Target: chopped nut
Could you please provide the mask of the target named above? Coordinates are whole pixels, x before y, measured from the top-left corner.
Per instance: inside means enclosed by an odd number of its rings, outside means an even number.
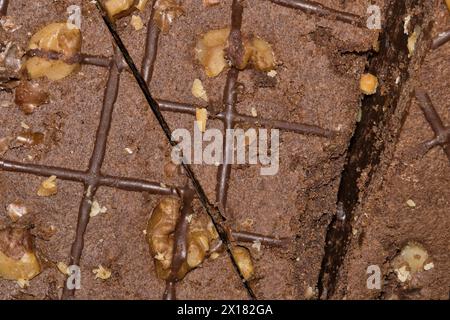
[[[268,76],[273,78],[276,77],[277,73],[275,70],[272,70],[267,73]]]
[[[44,90],[40,87],[38,83],[34,83],[27,81],[21,81],[15,91],[15,104],[26,114],[31,114],[34,110],[36,108],[43,104],[48,103],[49,94]]]
[[[12,139],[9,137],[2,137],[4,138],[0,138],[0,155],[2,155],[7,151],[9,150],[9,143],[10,143]]]
[[[195,49],[197,59],[205,69],[207,77],[214,77],[218,75],[229,65],[225,58],[225,50],[228,46],[228,40],[230,32],[230,28],[222,28],[224,29],[211,30],[204,34],[202,38],[198,41]],[[240,57],[231,57],[232,63],[239,69],[245,69],[250,61],[255,69],[267,72],[272,71],[275,67],[275,57],[271,45],[267,42],[257,37],[243,40],[244,54]],[[277,74],[272,72],[270,75],[274,76]]]
[[[424,266],[424,270],[426,271],[430,270],[434,268],[434,264],[435,263],[431,262],[425,265]]]
[[[69,269],[67,265],[63,262],[58,262],[56,266],[57,266],[58,270],[63,274],[66,275],[70,275]]]
[[[35,146],[43,143],[44,141],[45,136],[43,133],[39,132],[34,132],[29,129],[27,129],[19,134],[16,138],[16,140],[20,143],[25,144],[31,146]]]
[[[269,43],[261,39],[256,37],[251,41],[252,53],[251,61],[252,61],[254,66],[256,70],[267,72],[273,70],[276,66],[275,62],[275,58],[273,50]]]
[[[159,28],[162,32],[166,33],[168,32],[173,21],[184,13],[184,11],[180,4],[175,0],[157,0],[154,6],[155,11],[154,20]]]
[[[21,124],[20,124],[23,129],[29,130],[30,128],[26,123],[22,121]]]
[[[249,250],[243,247],[239,246],[232,248],[232,253],[235,260],[245,280],[250,280],[254,275],[254,267],[251,258]]]
[[[165,255],[163,253],[159,253],[159,252],[154,256],[154,260],[155,259],[159,261],[162,261],[166,260]]]
[[[409,199],[406,203],[409,207],[414,208],[416,207],[416,204],[413,200]]]
[[[105,213],[107,212],[107,208],[103,206],[104,207],[101,207],[97,200],[94,200],[91,205],[90,216],[90,217],[94,217],[101,213]]]
[[[394,270],[397,274],[398,279],[402,282],[410,281],[415,274],[424,270],[425,268],[425,263],[428,258],[428,254],[426,250],[419,244],[414,242],[410,242],[403,248],[399,256],[396,257],[393,262],[395,268]]]
[[[411,57],[413,54],[415,50],[416,43],[421,33],[421,27],[417,26],[416,26],[413,33],[408,39],[407,47],[409,52],[408,57]]]
[[[37,192],[38,196],[44,197],[48,197],[56,194],[57,192],[57,185],[56,181],[57,177],[56,176],[52,176],[42,182]]]
[[[253,248],[257,250],[259,253],[261,250],[261,242],[257,240],[253,242],[252,247]]]
[[[196,111],[196,122],[198,127],[201,132],[205,132],[206,130],[206,124],[208,117],[207,110],[204,108],[197,108]]]
[[[203,6],[207,7],[210,6],[216,5],[220,3],[221,0],[203,0]]]
[[[371,95],[376,93],[378,85],[378,81],[377,77],[369,73],[362,75],[360,81],[360,88],[362,92],[366,95]]]
[[[149,244],[150,253],[154,258],[157,276],[161,279],[167,279],[171,272],[171,266],[173,257],[174,237],[174,233],[177,221],[179,217],[181,204],[179,198],[167,197],[162,199],[158,206],[154,209],[147,226],[147,240]],[[206,217],[199,217],[193,216],[189,225],[187,237],[187,246],[188,250],[186,259],[177,271],[177,279],[181,279],[191,270],[201,265],[207,256],[213,236],[208,230]]]
[[[39,78],[44,76],[52,80],[60,80],[80,68],[78,63],[68,63],[64,61],[69,60],[79,53],[81,48],[81,32],[76,26],[69,23],[53,23],[44,27],[31,37],[28,48],[29,50],[38,49],[47,52],[52,52],[61,54],[62,58],[57,60],[53,60],[40,57],[32,57],[26,61],[25,67],[31,79]]]
[[[8,205],[6,209],[8,215],[13,222],[17,222],[20,218],[28,214],[28,210],[26,206],[21,203],[22,202],[17,201]]]
[[[256,108],[252,107],[251,109],[251,113],[253,117],[257,117],[258,114],[257,113]]]
[[[199,98],[207,102],[208,100],[207,94],[200,79],[195,79],[192,86],[192,93],[194,97]]]
[[[396,273],[399,280],[399,281],[404,282],[411,280],[411,275],[409,271],[408,271],[406,266],[403,266],[398,269],[395,269],[394,272]]]
[[[179,210],[181,205],[179,199],[171,197],[167,197],[162,199],[153,211],[147,225],[147,239],[152,257],[155,257],[155,265],[158,278],[166,280],[170,273],[170,266],[172,262],[173,244],[174,243],[173,234],[175,230],[177,219],[179,215]]]
[[[144,11],[146,4],[147,6],[148,0],[139,0],[138,5],[137,3],[136,8],[140,11]]]
[[[135,2],[134,0],[107,0],[104,5],[105,8],[108,14],[112,19],[121,14],[125,13],[131,9]]]
[[[110,278],[112,273],[110,269],[105,268],[101,265],[99,265],[98,268],[92,270],[95,275],[95,279],[97,279],[106,280]]]
[[[409,25],[411,21],[411,15],[409,15],[404,18],[404,27],[403,25],[404,33],[405,35],[409,35]]]
[[[220,257],[220,254],[216,252],[213,252],[210,256],[211,259],[214,260],[215,260]]]
[[[30,284],[28,280],[24,279],[19,279],[16,281],[19,286],[19,287],[23,289],[29,287]]]
[[[225,58],[225,48],[226,48],[230,30],[229,28],[222,28],[224,29],[212,30],[203,35],[203,36],[197,43],[195,50],[197,59],[205,69],[205,72],[208,77],[214,77],[220,74],[223,70],[228,64]]]
[[[131,24],[136,31],[137,31],[141,30],[144,26],[143,22],[140,16],[134,15],[133,15],[131,19]]]
[[[178,166],[172,162],[168,162],[164,167],[164,175],[169,178],[173,177],[177,171],[178,170]]]
[[[41,272],[41,267],[35,253],[32,237],[28,229],[7,228],[0,231],[0,278],[18,281],[30,280]]]
[[[415,243],[410,243],[404,247],[401,253],[401,256],[408,265],[412,273],[418,272],[422,270],[426,260],[428,259],[428,254],[426,250],[420,245]]]
[[[205,259],[210,247],[210,240],[208,237],[208,233],[204,230],[197,230],[193,231],[191,227],[191,232],[189,232],[188,237],[188,253],[186,261],[190,269],[193,269],[202,264]]]
[[[127,153],[131,155],[132,153],[133,155],[133,150],[132,149],[127,147],[127,148],[124,149]]]

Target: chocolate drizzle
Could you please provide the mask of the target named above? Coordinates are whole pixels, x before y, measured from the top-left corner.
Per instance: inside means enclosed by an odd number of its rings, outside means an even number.
[[[7,13],[7,9],[9,4],[9,0],[0,0],[0,16],[5,16]]]
[[[189,223],[188,216],[193,213],[192,204],[195,194],[193,190],[188,187],[181,190],[182,206],[181,213],[176,226],[174,236],[174,248],[170,275],[166,283],[166,287],[163,298],[165,300],[176,300],[176,282],[180,281],[177,276],[179,271],[187,258],[188,249],[187,238]]]
[[[295,9],[297,9],[309,14],[313,14],[331,19],[335,19],[339,21],[355,25],[359,27],[365,27],[365,23],[364,18],[354,14],[340,11],[326,7],[319,3],[313,1],[301,0],[269,0],[272,2],[279,5]]]
[[[63,61],[68,64],[77,64],[81,63],[82,64],[98,66],[108,68],[111,62],[111,58],[106,57],[102,56],[91,55],[80,53],[69,57],[65,57],[63,53],[52,51],[46,51],[39,49],[31,49],[26,52],[26,56],[31,57],[38,57],[43,58],[49,60],[58,60]]]
[[[450,162],[450,127],[445,127],[430,98],[428,94],[424,90],[420,89],[416,89],[415,92],[416,97],[419,102],[421,109],[424,114],[426,119],[429,123],[433,130],[435,134],[435,138],[424,143],[423,142],[423,146],[426,151],[436,146],[441,146],[446,154]]]
[[[443,45],[449,41],[450,41],[450,29],[448,30],[443,32],[438,35],[433,41],[431,47],[433,50],[438,48]]]

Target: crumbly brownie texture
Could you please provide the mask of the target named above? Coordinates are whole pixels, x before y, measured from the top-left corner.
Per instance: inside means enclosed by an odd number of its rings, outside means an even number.
[[[129,16],[117,20],[117,28],[134,60],[142,62],[147,35],[159,37],[153,71],[145,76],[153,95],[158,99],[171,128],[193,129],[195,106],[205,106],[213,117],[207,124],[208,128],[222,128],[226,102],[222,103],[226,85],[238,81],[241,89],[233,105],[243,121],[236,124],[245,128],[252,124],[252,109],[256,109],[262,125],[282,128],[280,151],[280,172],[274,177],[259,176],[259,166],[193,166],[194,170],[210,201],[225,210],[231,229],[267,235],[272,239],[288,238],[289,244],[280,248],[262,244],[261,251],[248,243],[257,274],[249,284],[258,299],[289,299],[314,298],[324,252],[325,237],[329,223],[335,213],[340,176],[360,109],[359,81],[379,33],[364,28],[359,17],[364,16],[370,1],[319,1],[323,6],[309,13],[286,6],[290,1],[244,1],[241,32],[259,36],[273,45],[278,64],[275,79],[255,70],[222,72],[217,78],[207,78],[195,60],[194,49],[197,39],[208,30],[230,26],[232,1],[223,1],[218,5],[205,8],[200,0],[182,1],[184,14],[175,20],[167,34],[159,34],[151,18],[151,3],[140,15],[147,26],[137,32],[131,25]],[[117,70],[105,68],[105,63],[114,53],[110,35],[93,3],[77,1],[41,1],[31,4],[20,0],[11,0],[6,13],[22,27],[11,33],[0,31],[6,38],[26,49],[30,35],[49,23],[67,20],[67,6],[74,4],[82,7],[82,53],[101,57],[91,65],[83,64],[81,71],[59,81],[38,80],[50,92],[50,101],[28,116],[11,103],[14,95],[6,91],[0,92],[2,104],[0,137],[18,137],[25,124],[35,131],[46,134],[42,145],[12,147],[2,157],[0,179],[0,208],[20,200],[31,212],[15,224],[31,227],[44,270],[24,290],[12,281],[0,281],[0,298],[56,298],[72,296],[62,292],[65,277],[56,266],[58,262],[70,263],[69,252],[81,254],[82,286],[75,294],[76,298],[160,299],[165,289],[164,281],[157,279],[143,230],[152,211],[164,195],[179,195],[187,180],[181,174],[171,178],[164,174],[164,166],[170,162],[170,148],[134,79],[124,68],[121,73],[117,99],[110,107],[112,118],[101,171],[104,177],[94,199],[107,208],[107,212],[91,218],[85,234],[77,226],[77,217],[88,214],[94,195],[87,196],[86,175],[78,178],[59,171],[58,192],[52,197],[38,197],[36,192],[45,177],[17,172],[32,172],[32,166],[11,168],[10,164],[24,163],[67,168],[80,173],[92,168],[91,153],[103,144],[95,132],[100,121],[110,122],[104,115],[109,103],[101,97],[105,87],[115,86]],[[226,254],[222,253],[217,259],[207,261],[177,284],[177,297],[183,299],[243,299],[249,296]],[[425,79],[434,105],[446,124],[448,119],[445,96]],[[209,96],[209,104],[203,103],[191,95],[192,81],[200,78]],[[444,156],[442,163],[424,172],[442,180],[449,176]],[[431,222],[425,216],[436,218],[435,210],[443,210],[447,198],[442,189],[440,207],[429,207],[420,220]],[[353,254],[353,243],[344,270],[350,270],[365,262]],[[113,272],[107,280],[97,279],[92,271],[100,265]],[[388,235],[379,230],[367,235],[363,244],[371,248],[371,242]],[[415,119],[426,137],[427,125],[417,105]],[[445,244],[441,234],[446,232],[443,222],[430,238]],[[285,120],[315,127],[298,127],[260,119]],[[410,228],[396,238],[398,246],[411,238]],[[348,284],[366,279],[359,269],[354,279],[347,273]],[[433,61],[445,60],[448,50],[424,66],[435,72]],[[410,219],[424,237],[429,226]],[[197,199],[193,203],[195,215],[205,214]],[[361,289],[348,297],[366,297],[368,292]],[[418,236],[414,239],[429,247],[436,245]],[[440,162],[435,149],[425,156]],[[425,198],[427,184],[423,183],[417,191]],[[6,213],[0,217],[2,225],[11,225]],[[84,249],[74,249],[79,241],[84,235]],[[437,286],[444,271],[433,278]],[[435,263],[446,260],[444,252],[439,260],[437,252]],[[337,14],[325,7],[352,14]],[[376,1],[383,11],[385,1]],[[428,188],[438,188],[438,182],[433,182]],[[111,177],[129,177],[134,180],[115,179]],[[431,76],[424,68],[422,77]],[[227,177],[221,188],[220,177]],[[442,89],[446,80],[442,70]],[[419,133],[411,123],[411,132]],[[48,235],[51,225],[56,231]],[[386,191],[391,198],[396,193]]]

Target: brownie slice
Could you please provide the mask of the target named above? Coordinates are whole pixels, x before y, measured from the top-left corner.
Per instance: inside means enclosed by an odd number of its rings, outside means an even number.
[[[80,264],[82,280],[75,298],[106,299],[160,299],[166,284],[155,276],[153,258],[149,252],[144,231],[152,211],[163,197],[154,193],[172,194],[173,188],[182,188],[186,180],[183,176],[168,177],[163,170],[170,161],[171,149],[132,75],[122,69],[101,174],[116,177],[106,180],[93,196],[87,185],[57,176],[58,192],[50,197],[39,197],[36,190],[47,177],[18,173],[17,163],[33,164],[66,168],[80,173],[89,169],[91,156],[97,141],[96,130],[102,118],[102,96],[111,73],[107,68],[83,64],[81,70],[59,81],[37,80],[50,93],[50,101],[26,116],[13,102],[2,107],[0,137],[17,137],[24,129],[45,134],[43,143],[33,146],[15,145],[4,153],[1,164],[5,170],[0,173],[1,208],[20,200],[30,212],[15,225],[31,227],[44,270],[23,289],[12,281],[0,280],[0,298],[29,296],[41,299],[60,297],[66,276],[57,269],[58,262],[70,263],[71,244],[80,245],[80,235],[76,235],[78,214],[89,209],[80,208],[81,199],[90,205],[95,201],[107,211],[91,218],[86,230]],[[280,130],[280,170],[275,176],[260,176],[260,165],[231,166],[226,203],[226,215],[233,229],[292,240],[286,248],[246,245],[251,252],[256,274],[249,284],[259,299],[294,299],[315,297],[327,228],[336,211],[337,193],[348,146],[359,114],[361,96],[358,84],[367,62],[367,53],[372,51],[378,37],[378,31],[340,21],[337,16],[323,17],[269,1],[243,0],[242,33],[263,38],[272,45],[277,63],[275,76],[251,69],[239,72],[238,79],[240,89],[235,106],[240,115],[265,119],[285,121],[319,127],[334,134],[326,137]],[[208,78],[195,58],[194,47],[200,36],[210,30],[231,26],[232,0],[222,1],[216,6],[204,7],[201,0],[181,1],[184,13],[171,24],[169,33],[160,33],[154,70],[149,86],[157,100],[179,102],[192,108],[205,107],[213,115],[225,111],[223,99],[228,70],[213,78]],[[93,3],[78,1],[41,1],[34,3],[11,0],[7,12],[21,28],[7,35],[21,48],[26,48],[31,35],[50,22],[66,22],[68,6],[76,4],[82,8],[82,53],[105,57],[114,55],[111,37]],[[248,295],[227,254],[222,252],[217,259],[205,261],[201,267],[190,272],[177,286],[177,297],[181,299],[246,299]],[[116,20],[117,28],[135,62],[142,61],[148,28],[154,27],[150,3],[143,12],[134,11],[147,25],[139,31],[132,26],[130,15]],[[216,203],[218,167],[214,165],[194,165],[194,170],[210,201]],[[323,0],[319,4],[364,18],[371,1],[347,1],[340,3]],[[195,118],[189,113],[163,112],[171,128],[185,128],[193,132]],[[132,191],[118,190],[118,177],[146,180],[139,186],[148,186],[148,192],[129,187]],[[209,98],[208,105],[191,94],[193,79],[201,79]],[[224,129],[220,116],[207,121],[207,128]],[[112,272],[105,280],[95,277],[100,265]],[[10,92],[0,92],[2,101],[12,102],[14,95]],[[197,216],[206,214],[196,199],[193,208]],[[1,215],[2,225],[11,225],[10,217]],[[268,121],[270,128],[278,124]],[[377,1],[382,9],[385,2]],[[17,165],[10,170],[10,162]],[[248,124],[237,124],[248,129]]]

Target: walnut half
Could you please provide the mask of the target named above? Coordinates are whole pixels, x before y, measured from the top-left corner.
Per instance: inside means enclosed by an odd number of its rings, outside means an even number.
[[[29,76],[32,79],[43,77],[47,77],[51,80],[59,80],[67,76],[79,68],[79,64],[75,63],[68,63],[68,61],[81,51],[81,32],[75,25],[68,23],[53,23],[46,26],[33,35],[29,43],[28,50],[39,50],[43,53],[54,53],[62,55],[59,59],[49,59],[42,57],[35,56],[28,59],[25,66]]]

